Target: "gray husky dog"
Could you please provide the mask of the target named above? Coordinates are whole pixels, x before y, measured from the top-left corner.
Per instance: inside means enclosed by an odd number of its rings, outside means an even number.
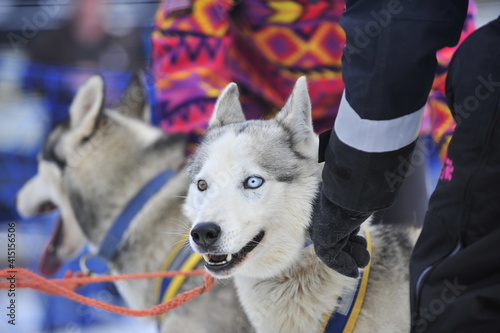
[[[93,76],[80,88],[70,108],[70,119],[53,130],[46,142],[39,160],[38,173],[19,191],[17,203],[19,212],[25,216],[31,216],[55,207],[59,208],[61,217],[41,261],[40,270],[47,275],[54,273],[60,262],[78,253],[84,243],[88,241],[96,252],[104,248],[108,250],[107,257],[111,274],[154,272],[165,268],[166,260],[176,247],[180,254],[187,247],[186,239],[189,226],[181,208],[188,187],[188,177],[184,169],[186,138],[179,134],[167,134],[148,124],[148,107],[140,80],[134,79],[118,105],[112,110],[103,107],[104,85],[101,77]],[[232,283],[216,283],[211,291],[168,313],[160,322],[162,332],[247,332],[252,330],[239,303]],[[142,279],[117,282],[118,290],[132,308],[143,309],[154,306],[166,298],[159,296],[165,281]],[[140,207],[124,218],[124,212],[129,212],[141,189],[147,188],[165,170],[169,170],[170,179],[159,183],[158,187]],[[199,277],[188,277],[177,291],[182,292],[203,284],[203,278]],[[128,219],[129,224],[117,235],[111,231],[119,220]],[[178,269],[184,262],[176,257],[169,259],[171,263],[177,261]],[[196,261],[193,268],[203,267],[203,262]]]
[[[203,255],[208,273],[217,278],[233,277],[244,309],[257,332],[327,332],[343,320],[346,331],[361,332],[408,332],[410,327],[409,288],[409,257],[419,230],[366,224],[360,233],[370,239],[371,262],[359,279],[353,279],[342,275],[327,267],[316,255],[308,239],[313,204],[321,177],[322,165],[317,163],[318,137],[313,131],[310,102],[306,80],[302,77],[297,82],[285,106],[274,119],[246,121],[240,105],[237,86],[233,83],[227,86],[218,99],[205,136],[188,168],[190,185],[184,211],[191,221],[190,244],[195,251]]]

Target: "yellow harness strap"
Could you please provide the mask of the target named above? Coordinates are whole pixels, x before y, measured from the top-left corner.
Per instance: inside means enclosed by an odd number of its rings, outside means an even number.
[[[193,270],[198,265],[202,258],[202,256],[192,251],[187,243],[188,236],[186,235],[180,239],[166,258],[161,267],[161,271],[186,271]],[[158,278],[156,282],[155,293],[159,305],[173,298],[179,291],[187,277],[184,275],[178,275],[172,278]]]
[[[337,318],[336,318],[337,307],[335,307],[330,315],[326,315],[322,323],[320,332],[325,333],[351,333],[354,329],[361,310],[366,292],[370,271],[371,261],[365,268],[362,274],[361,280],[358,285],[357,294],[356,299],[352,303],[348,318],[345,325],[334,322]],[[372,246],[370,233],[365,230],[365,236],[367,243],[367,249],[370,255],[372,254]],[[337,316],[340,317],[339,322],[345,320],[345,316]]]

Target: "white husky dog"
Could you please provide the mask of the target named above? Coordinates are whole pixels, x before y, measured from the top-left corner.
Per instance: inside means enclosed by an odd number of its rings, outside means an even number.
[[[39,160],[38,173],[19,191],[17,203],[19,212],[25,216],[30,216],[58,206],[61,216],[41,261],[40,270],[47,275],[53,274],[63,261],[76,254],[87,240],[95,250],[104,248],[103,243],[111,244],[114,240],[105,238],[111,228],[145,185],[166,169],[172,171],[171,178],[133,214],[129,216],[129,225],[116,242],[108,263],[113,274],[153,272],[161,270],[173,248],[182,243],[182,236],[187,234],[189,226],[181,208],[188,187],[188,178],[184,169],[186,138],[179,134],[167,134],[148,124],[148,109],[143,88],[139,80],[135,78],[115,110],[103,108],[104,84],[100,77],[96,76],[89,79],[79,90],[70,108],[70,119],[53,130],[46,142]],[[230,283],[217,283],[211,291],[168,313],[160,323],[162,332],[249,332],[251,328],[238,302],[234,286]],[[160,302],[157,281],[148,279],[121,281],[117,283],[118,290],[131,307],[141,309],[152,307]],[[178,291],[182,292],[204,283],[202,277],[188,277]],[[170,262],[184,263],[177,257]],[[198,263],[196,267],[203,267],[203,263]],[[211,315],[215,311],[221,315]]]
[[[356,332],[407,332],[410,328],[408,269],[410,253],[416,238],[415,231],[364,224],[372,241],[372,252],[369,276],[366,268],[363,274],[364,280],[345,277],[324,265],[316,255],[312,246],[307,246],[311,213],[321,175],[322,165],[317,164],[318,139],[313,130],[311,118],[311,107],[305,78],[299,78],[285,106],[274,119],[246,121],[239,102],[237,87],[234,83],[228,85],[219,98],[209,124],[209,128],[188,169],[190,185],[184,209],[193,224],[190,235],[190,246],[205,257],[207,271],[217,278],[234,277],[240,300],[250,320],[257,332],[319,332],[332,325],[328,318],[332,312],[341,317],[357,289],[359,281],[362,306],[357,305],[357,322],[349,318],[348,326]]]

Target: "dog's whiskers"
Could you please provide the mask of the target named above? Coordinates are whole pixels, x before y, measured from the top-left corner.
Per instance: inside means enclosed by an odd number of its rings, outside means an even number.
[[[166,251],[167,252],[171,251],[175,248],[180,247],[180,249],[183,249],[187,244],[188,246],[187,242],[183,241],[185,240],[181,238],[182,239],[180,239],[172,245],[167,248]]]
[[[218,281],[225,287],[227,287],[230,283],[231,281],[228,279],[219,279]]]
[[[185,242],[181,247],[181,249],[189,249],[187,250],[191,249],[191,248],[188,242]]]
[[[183,232],[173,232],[161,231],[158,233],[163,234],[175,235],[183,236],[186,234]]]
[[[186,199],[187,197],[188,196],[176,195],[167,195],[169,196],[165,196],[165,198],[177,198]]]
[[[185,228],[187,230],[191,229],[190,228],[189,224],[185,221],[181,219],[175,218],[170,220],[174,225]],[[176,222],[178,223],[175,223]]]

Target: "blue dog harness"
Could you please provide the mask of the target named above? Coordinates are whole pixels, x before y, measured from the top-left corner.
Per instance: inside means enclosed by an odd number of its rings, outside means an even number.
[[[152,197],[157,194],[164,185],[175,176],[175,172],[169,169],[162,172],[156,176],[151,180],[132,198],[106,234],[96,255],[91,255],[83,257],[81,262],[82,270],[89,271],[87,267],[87,260],[91,258],[96,259],[101,259],[107,267],[109,262],[114,258],[124,234],[137,214]],[[187,244],[187,235],[179,241],[174,249],[170,251],[166,259],[161,266],[161,271],[185,271],[194,269],[202,259],[202,256],[193,252]],[[156,291],[158,304],[163,303],[175,296],[187,277],[180,275],[169,278],[157,278]]]
[[[173,170],[167,169],[156,176],[147,183],[129,202],[125,208],[115,221],[103,239],[100,247],[96,255],[90,255],[84,256],[80,262],[81,269],[85,272],[93,273],[87,266],[87,261],[92,258],[99,259],[106,267],[108,270],[108,264],[115,256],[123,236],[134,218],[147,202],[171,179],[175,176],[175,172]]]

